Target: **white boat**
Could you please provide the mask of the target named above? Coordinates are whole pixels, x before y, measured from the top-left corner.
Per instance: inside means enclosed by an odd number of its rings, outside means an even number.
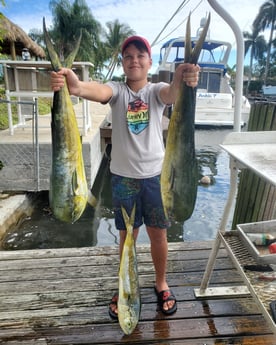
[[[196,109],[195,120],[195,126],[218,126],[233,127],[234,123],[234,112],[235,96],[234,91],[230,85],[230,77],[227,73],[227,64],[231,50],[231,44],[227,42],[214,40],[207,34],[199,59],[198,63],[201,68],[200,76],[197,91]],[[177,65],[184,61],[184,47],[185,37],[177,37],[169,40],[162,45],[160,52],[160,56],[159,65],[156,74],[156,79],[160,81],[170,81]],[[248,121],[250,109],[250,105],[246,97],[243,96],[241,115],[241,126],[244,126]],[[197,37],[204,24],[203,19],[197,34]],[[197,40],[195,36],[192,40],[192,46],[194,46]]]

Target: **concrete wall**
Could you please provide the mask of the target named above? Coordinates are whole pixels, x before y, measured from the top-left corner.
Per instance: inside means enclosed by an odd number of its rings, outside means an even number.
[[[17,224],[18,220],[23,216],[30,216],[33,210],[31,203],[26,194],[22,194],[9,196],[0,193],[0,242],[7,229],[8,229],[15,224]]]

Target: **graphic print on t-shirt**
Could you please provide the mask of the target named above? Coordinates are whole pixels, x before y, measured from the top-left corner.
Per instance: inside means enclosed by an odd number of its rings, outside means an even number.
[[[149,124],[149,117],[148,104],[144,103],[141,99],[138,99],[134,101],[129,103],[128,106],[127,115],[126,113],[128,127],[131,132],[135,134],[138,134],[142,132]]]

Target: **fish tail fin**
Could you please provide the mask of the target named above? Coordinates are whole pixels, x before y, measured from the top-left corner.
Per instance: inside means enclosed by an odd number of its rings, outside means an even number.
[[[127,232],[132,231],[134,226],[135,216],[136,209],[136,205],[134,205],[132,210],[131,213],[130,218],[127,212],[123,206],[121,208],[125,224]]]
[[[191,12],[188,17],[187,23],[186,26],[185,44],[185,50],[184,61],[186,62],[190,62],[191,53],[192,49],[191,42],[191,29],[190,22]]]
[[[208,31],[210,23],[210,13],[209,13],[207,21],[196,44],[194,48],[190,57],[190,62],[194,64],[197,63],[200,53]]]
[[[65,64],[64,62],[65,67],[71,68],[75,58],[78,52],[80,45],[82,37],[82,32],[81,32],[79,37],[75,45],[75,47],[74,49],[68,56],[65,60]]]
[[[62,66],[62,65],[58,56],[53,45],[49,35],[46,28],[45,17],[43,17],[43,28],[44,38],[47,49],[52,65],[53,69],[57,72]]]
[[[50,37],[48,32],[46,28],[45,18],[43,18],[43,28],[44,38],[49,55],[54,71],[58,71],[62,66],[62,65],[53,45]],[[82,32],[81,32],[74,49],[68,56],[65,60],[65,64],[64,62],[65,67],[71,68],[78,51],[80,46],[82,36]]]

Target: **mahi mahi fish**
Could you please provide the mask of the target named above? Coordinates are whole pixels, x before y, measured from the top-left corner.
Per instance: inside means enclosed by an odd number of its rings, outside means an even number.
[[[141,307],[139,285],[137,262],[135,244],[133,233],[133,229],[136,207],[134,206],[131,212],[130,218],[125,210],[122,206],[122,211],[127,233],[120,262],[119,279],[119,287],[118,310],[118,317],[120,326],[125,334],[128,335],[133,332],[139,320]]]
[[[182,222],[188,219],[193,212],[197,194],[198,174],[197,162],[195,152],[194,129],[196,94],[196,88],[190,87],[183,81],[173,109],[169,125],[164,158],[161,175],[161,191],[164,210],[167,217],[176,221]],[[188,18],[186,30],[185,49],[185,55],[184,62],[196,64],[200,54],[203,43],[207,33],[210,21],[210,15],[194,48],[191,47],[191,42],[190,15]]]
[[[50,180],[50,188],[49,195],[50,207],[55,217],[62,221],[73,223],[78,220],[87,205],[89,194],[86,178],[82,150],[82,143],[72,102],[69,93],[66,80],[64,86],[58,91],[54,92],[51,122],[52,146],[52,162]],[[46,29],[45,19],[43,19],[43,24],[44,38],[51,62],[54,71],[58,71],[62,66]],[[80,45],[81,36],[80,36],[73,51],[69,55],[64,65],[69,68],[71,67]]]

